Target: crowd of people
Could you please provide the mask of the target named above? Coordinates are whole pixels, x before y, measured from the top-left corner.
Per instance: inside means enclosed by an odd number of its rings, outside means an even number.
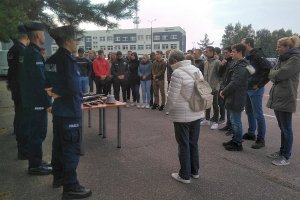
[[[300,63],[299,37],[295,36],[278,39],[277,49],[279,56],[277,65],[273,68],[265,57],[262,50],[254,47],[254,39],[245,37],[240,43],[222,49],[208,45],[203,52],[199,49],[192,50],[185,53],[177,49],[168,50],[164,53],[160,50],[144,55],[139,59],[137,52],[128,51],[127,56],[123,56],[121,51],[109,53],[106,59],[103,50],[90,50],[86,57],[84,49],[77,47],[80,36],[74,26],[64,26],[48,30],[49,34],[55,41],[60,48],[49,58],[42,47],[45,41],[44,33],[47,29],[42,23],[33,22],[19,26],[19,35],[14,40],[14,45],[8,52],[9,71],[8,76],[8,87],[11,91],[15,107],[14,129],[18,145],[18,158],[22,160],[28,160],[28,174],[33,175],[46,175],[53,174],[53,188],[63,186],[63,199],[86,198],[92,194],[91,190],[80,185],[76,173],[80,151],[81,112],[82,94],[93,92],[100,94],[113,94],[116,100],[126,102],[128,106],[164,111],[174,123],[175,137],[178,144],[178,153],[180,164],[180,172],[170,174],[174,179],[183,183],[191,183],[191,178],[199,178],[199,162],[198,141],[201,126],[210,126],[211,130],[221,130],[232,136],[231,140],[223,143],[224,148],[229,151],[243,151],[242,140],[251,140],[255,141],[251,147],[256,150],[265,147],[266,126],[262,102],[266,84],[271,80],[272,86],[267,106],[274,110],[281,134],[281,145],[279,150],[267,156],[273,158],[272,163],[278,166],[289,165],[293,141],[292,114],[296,109],[297,90],[299,81]],[[211,108],[197,113],[190,108],[188,100],[194,92],[194,79],[190,74],[197,73],[201,78],[208,82],[212,90],[213,100],[212,107],[213,111],[211,117]],[[47,112],[52,113],[53,119],[53,132],[52,159],[50,163],[43,160],[42,144],[46,137],[48,124]],[[248,122],[248,132],[243,134],[242,111],[246,111]],[[219,127],[226,121],[226,126]]]

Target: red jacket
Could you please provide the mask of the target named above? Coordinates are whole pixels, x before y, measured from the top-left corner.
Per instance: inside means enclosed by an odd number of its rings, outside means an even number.
[[[93,61],[93,69],[96,77],[104,76],[108,76],[110,71],[110,69],[109,62],[104,58],[99,57],[97,58]]]

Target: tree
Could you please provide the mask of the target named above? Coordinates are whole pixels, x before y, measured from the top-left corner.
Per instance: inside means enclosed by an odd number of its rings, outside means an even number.
[[[264,50],[263,51],[267,57],[274,57],[275,49],[275,45],[274,47],[272,39],[272,35],[270,31],[271,30],[265,29],[261,29],[256,32],[255,41],[255,45],[256,47],[260,47]]]
[[[225,32],[222,37],[222,40],[221,45],[224,47],[230,46],[237,43],[240,43],[243,38],[250,37],[254,37],[255,33],[254,29],[253,29],[251,24],[250,24],[246,26],[242,26],[239,22],[237,22],[234,27],[231,23],[225,27]]]
[[[204,38],[203,40],[199,40],[201,41],[196,43],[200,46],[199,47],[202,51],[208,46],[213,45],[214,42],[210,42],[210,38],[209,40],[208,35],[209,34],[205,33]]]
[[[15,34],[17,25],[32,20],[36,20],[41,21],[51,27],[57,26],[57,22],[66,25],[77,25],[83,22],[91,22],[99,26],[106,27],[110,29],[116,28],[118,25],[117,21],[123,19],[127,19],[133,16],[134,11],[138,9],[138,0],[109,0],[108,3],[91,4],[89,0],[17,0],[1,0],[0,5],[0,41],[8,41],[11,35]]]

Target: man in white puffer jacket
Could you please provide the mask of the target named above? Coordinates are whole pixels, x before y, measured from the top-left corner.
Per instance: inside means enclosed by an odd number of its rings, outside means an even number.
[[[198,141],[200,130],[200,120],[201,112],[195,112],[190,109],[188,99],[190,99],[194,90],[194,79],[186,72],[180,69],[183,68],[189,71],[191,75],[195,72],[199,73],[201,78],[203,79],[203,76],[199,69],[192,65],[190,60],[185,60],[184,53],[178,50],[172,50],[169,56],[169,62],[173,70],[168,92],[168,96],[166,105],[166,109],[169,113],[169,115],[174,124],[175,134],[176,140],[178,144],[178,152],[180,164],[180,168],[179,173],[172,173],[172,177],[176,180],[183,183],[191,183],[190,177],[195,178],[199,178],[199,164]]]

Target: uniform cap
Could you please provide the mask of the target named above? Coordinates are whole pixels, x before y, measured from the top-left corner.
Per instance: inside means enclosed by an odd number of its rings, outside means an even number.
[[[27,31],[27,32],[38,31],[45,31],[46,29],[45,23],[44,25],[43,23],[36,21],[32,21],[34,22],[30,22],[26,24],[25,23],[25,27]]]
[[[81,39],[82,35],[82,34],[78,29],[77,31],[76,27],[72,26],[68,25],[70,26],[64,26],[56,28],[50,29],[49,32],[50,36],[55,40],[57,44],[61,44],[66,41],[71,39],[75,39],[77,40]]]
[[[25,26],[26,25],[20,25],[16,28],[18,29],[18,33],[23,34],[27,34],[27,30]]]

